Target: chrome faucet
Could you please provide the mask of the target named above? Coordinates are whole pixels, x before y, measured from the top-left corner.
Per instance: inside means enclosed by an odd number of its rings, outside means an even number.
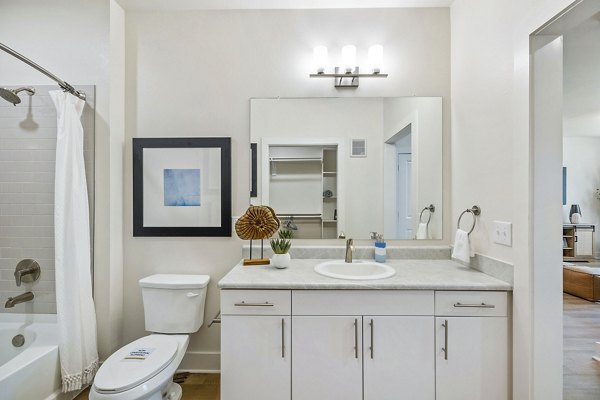
[[[34,299],[34,294],[31,292],[27,292],[14,297],[9,297],[5,304],[5,308],[11,308],[18,304],[25,302],[30,301]]]
[[[353,254],[354,248],[353,243],[353,239],[347,239],[346,244],[345,262],[348,263],[352,263],[353,261]]]

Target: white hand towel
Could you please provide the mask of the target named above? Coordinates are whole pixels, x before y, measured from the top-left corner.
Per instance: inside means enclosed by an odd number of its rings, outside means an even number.
[[[417,231],[416,239],[429,239],[428,230],[428,224],[424,223],[419,223]]]
[[[455,240],[452,254],[452,258],[468,263],[470,262],[470,257],[474,257],[474,252],[470,244],[470,240],[468,232],[458,229],[455,236]]]

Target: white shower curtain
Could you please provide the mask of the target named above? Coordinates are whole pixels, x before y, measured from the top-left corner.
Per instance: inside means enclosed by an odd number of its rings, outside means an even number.
[[[55,189],[55,263],[57,314],[59,339],[59,349],[63,391],[66,392],[80,389],[92,381],[98,366],[96,327],[96,315],[92,297],[90,232],[88,199],[83,152],[83,128],[80,120],[85,102],[73,95],[58,90],[49,92],[57,110],[57,133]]]

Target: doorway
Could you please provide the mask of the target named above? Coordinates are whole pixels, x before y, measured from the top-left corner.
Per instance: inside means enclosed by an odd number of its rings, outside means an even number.
[[[532,181],[530,210],[532,215],[533,297],[532,301],[534,334],[533,353],[536,364],[540,363],[545,366],[534,372],[535,398],[557,398],[562,388],[563,399],[600,399],[600,365],[593,361],[596,341],[600,340],[600,304],[562,293],[569,290],[569,275],[576,272],[582,280],[593,278],[587,265],[585,275],[577,264],[595,261],[588,236],[584,236],[581,217],[572,218],[571,206],[584,201],[566,189],[577,180],[569,179],[569,173],[580,168],[590,144],[579,154],[568,153],[572,145],[564,138],[582,127],[569,121],[569,107],[577,111],[577,121],[586,114],[591,101],[580,99],[579,104],[569,104],[583,92],[577,93],[576,86],[599,93],[589,79],[600,81],[600,56],[596,67],[587,67],[592,74],[585,79],[579,71],[574,73],[571,68],[593,61],[595,48],[577,49],[586,56],[573,61],[574,49],[582,43],[581,33],[590,34],[589,26],[596,25],[600,36],[600,2],[591,0],[579,2],[536,31],[530,38],[531,74],[532,81],[531,124],[532,157],[531,170]],[[555,380],[550,384],[540,385],[550,371],[553,377],[562,376],[562,383]],[[563,166],[575,156],[577,168],[567,166],[566,181],[563,181]],[[600,153],[590,155],[590,166],[581,170],[591,172],[597,168],[593,165]],[[575,258],[575,249],[585,247],[587,260]],[[593,191],[583,189],[585,199],[593,195]],[[584,183],[595,185],[594,178],[590,176]],[[595,214],[589,207],[585,218],[589,218]],[[598,101],[596,114],[600,115],[600,101]],[[556,314],[559,309],[564,311],[559,318]],[[590,220],[591,230],[596,223]],[[577,243],[581,232],[582,243]],[[598,42],[599,35],[590,44]],[[600,209],[600,200],[594,205]]]

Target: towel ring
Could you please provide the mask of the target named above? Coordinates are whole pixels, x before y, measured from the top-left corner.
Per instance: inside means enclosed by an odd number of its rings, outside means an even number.
[[[460,223],[462,218],[465,213],[469,213],[473,214],[473,221],[471,229],[467,232],[469,236],[473,231],[476,225],[476,220],[475,216],[477,216],[481,214],[481,209],[479,206],[475,205],[473,207],[465,210],[461,213],[458,219],[457,225],[457,229],[460,229]]]
[[[422,218],[423,212],[427,210],[429,211],[429,216],[426,223],[428,225],[431,219],[433,211],[434,213],[435,211],[435,207],[432,203],[428,206],[423,208],[420,213],[419,219],[419,223],[423,223]]]

